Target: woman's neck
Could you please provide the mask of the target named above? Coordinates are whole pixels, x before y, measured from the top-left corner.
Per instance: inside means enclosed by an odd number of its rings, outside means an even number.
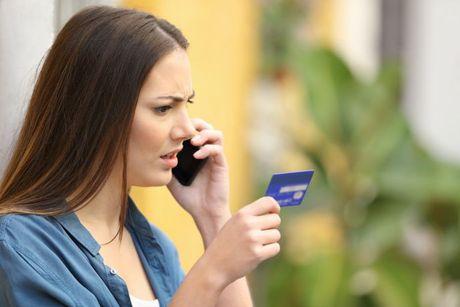
[[[88,202],[83,207],[75,212],[82,224],[87,228],[98,243],[108,242],[116,235],[120,227],[119,218],[121,210],[121,182],[112,178],[114,177],[110,175],[108,179],[101,189],[92,200]]]

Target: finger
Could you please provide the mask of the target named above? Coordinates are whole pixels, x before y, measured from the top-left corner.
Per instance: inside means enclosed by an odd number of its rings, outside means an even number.
[[[276,255],[280,252],[280,244],[278,243],[273,243],[269,244],[262,246],[260,253],[261,253],[261,257],[262,261],[263,261]]]
[[[264,245],[278,242],[280,240],[281,236],[281,234],[279,230],[277,229],[268,229],[270,230],[265,230],[260,232],[260,243]]]
[[[200,118],[192,118],[191,120],[194,126],[197,131],[201,131],[207,129],[214,129],[212,125],[209,123]]]
[[[204,159],[208,157],[212,157],[215,162],[220,165],[225,166],[226,164],[225,156],[224,155],[223,148],[221,145],[213,144],[206,144],[193,154],[194,157],[198,159]]]
[[[241,209],[251,215],[262,215],[268,213],[279,213],[280,211],[280,207],[278,203],[273,197],[265,196],[248,205]]]
[[[192,144],[196,146],[200,146],[206,143],[209,143],[223,145],[223,135],[222,131],[218,130],[202,130],[199,134],[194,136],[191,140]]]
[[[275,228],[279,228],[281,221],[280,215],[276,213],[272,213],[270,214],[262,215],[256,217],[254,223],[256,228],[263,230]]]

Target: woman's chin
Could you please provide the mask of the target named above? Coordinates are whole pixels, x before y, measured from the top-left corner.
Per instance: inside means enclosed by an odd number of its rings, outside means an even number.
[[[133,185],[141,187],[145,187],[164,186],[168,184],[169,184],[172,179],[172,172],[171,170],[167,171],[161,170],[163,171],[158,172],[152,176],[145,178],[140,182],[134,183]]]

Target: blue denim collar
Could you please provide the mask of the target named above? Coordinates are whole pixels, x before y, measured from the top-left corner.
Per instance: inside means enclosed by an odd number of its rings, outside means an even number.
[[[64,215],[56,216],[54,217],[71,236],[76,240],[94,256],[98,255],[101,246],[81,223],[77,216],[73,211]],[[142,213],[139,210],[129,195],[128,196],[128,208],[125,225],[129,226],[142,236],[145,236],[154,241],[156,241],[154,237],[149,223]],[[62,200],[67,204],[66,199]]]

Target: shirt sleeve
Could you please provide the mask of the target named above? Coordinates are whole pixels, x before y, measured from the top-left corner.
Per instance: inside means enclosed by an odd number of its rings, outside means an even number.
[[[41,262],[33,253],[15,246],[14,248],[4,241],[0,241],[0,306],[74,306],[78,306],[69,294],[69,289],[65,289],[65,283],[61,282],[58,277],[52,270],[48,270],[45,264]]]

